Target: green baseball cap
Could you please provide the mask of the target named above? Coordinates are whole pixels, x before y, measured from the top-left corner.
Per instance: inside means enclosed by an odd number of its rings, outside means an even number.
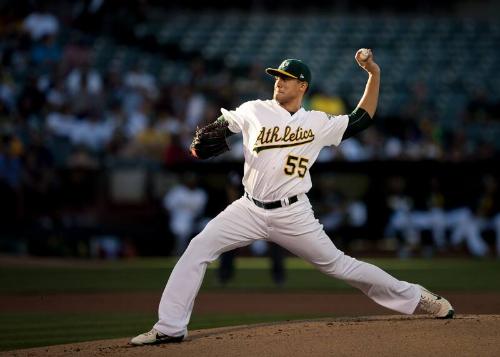
[[[268,68],[265,70],[268,75],[275,76],[284,75],[293,78],[307,82],[310,86],[311,80],[311,73],[309,67],[304,63],[300,60],[296,59],[285,59],[280,65],[277,69],[273,68]]]

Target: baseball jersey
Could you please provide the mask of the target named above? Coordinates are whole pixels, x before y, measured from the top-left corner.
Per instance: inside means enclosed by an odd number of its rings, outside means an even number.
[[[222,107],[221,112],[229,124],[229,129],[235,133],[242,132],[245,161],[243,183],[246,191],[255,198],[264,202],[280,200],[284,198],[308,192],[312,186],[309,170],[317,158],[320,151],[324,146],[339,145],[349,122],[348,115],[332,116],[320,111],[308,111],[302,108],[292,115],[277,102],[277,100],[258,100],[245,102],[235,110],[229,111]]]

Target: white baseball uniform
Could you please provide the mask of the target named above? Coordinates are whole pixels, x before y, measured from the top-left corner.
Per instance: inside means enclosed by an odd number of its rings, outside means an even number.
[[[307,111],[302,108],[292,115],[275,100],[257,100],[244,103],[234,111],[221,110],[232,132],[242,132],[245,162],[243,183],[247,194],[235,201],[209,223],[202,232],[193,239],[173,270],[163,293],[159,308],[159,320],[153,328],[169,336],[181,336],[186,334],[195,298],[201,285],[207,265],[217,259],[221,253],[246,245],[260,239],[272,241],[310,262],[325,274],[345,281],[360,290],[380,305],[405,314],[412,314],[420,301],[420,290],[417,285],[398,280],[377,267],[348,256],[336,248],[315,216],[306,194],[312,186],[309,171],[323,146],[339,145],[348,124],[348,116],[331,116],[319,111]],[[253,199],[266,203],[277,201],[281,202],[281,207],[270,209],[259,207]]]

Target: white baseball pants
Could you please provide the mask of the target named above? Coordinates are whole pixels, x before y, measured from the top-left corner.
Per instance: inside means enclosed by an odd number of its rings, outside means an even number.
[[[398,280],[374,265],[360,261],[346,255],[336,247],[325,233],[322,226],[316,218],[306,195],[299,195],[299,201],[289,206],[268,210],[258,207],[245,196],[235,201],[209,223],[202,232],[193,239],[173,270],[165,288],[159,306],[159,320],[153,327],[162,333],[172,336],[180,336],[186,334],[195,298],[201,285],[208,264],[217,259],[221,253],[247,245],[258,239],[263,239],[275,242],[296,255],[308,261],[325,274],[342,280],[359,289],[378,304],[401,313],[412,314],[418,305],[420,297],[419,286]]]

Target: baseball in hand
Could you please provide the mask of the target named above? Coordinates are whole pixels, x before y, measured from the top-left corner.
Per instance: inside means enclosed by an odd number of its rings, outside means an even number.
[[[370,50],[365,48],[361,48],[363,49],[360,49],[359,57],[361,61],[366,61],[368,58],[370,54]]]

